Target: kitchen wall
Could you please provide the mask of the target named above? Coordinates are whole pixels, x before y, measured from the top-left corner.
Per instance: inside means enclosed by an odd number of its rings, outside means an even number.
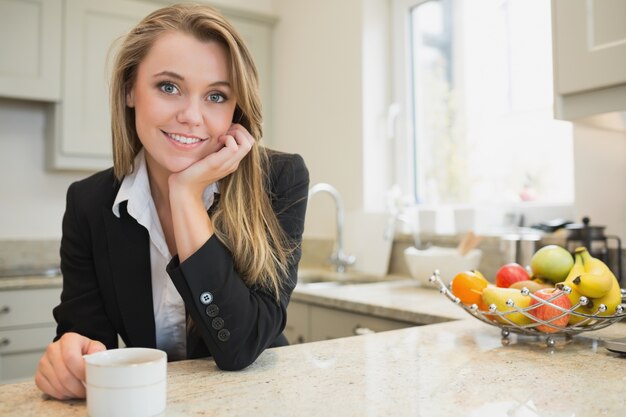
[[[592,224],[607,226],[606,234],[619,235],[624,245],[626,244],[626,133],[598,128],[581,124],[575,124],[574,131],[574,160],[575,182],[575,212],[579,221],[584,216],[590,216]]]
[[[275,0],[211,0],[208,2],[218,7],[225,7],[244,10],[261,13],[268,14],[274,14],[275,9],[274,6]],[[165,3],[172,3],[172,0],[159,0]]]
[[[300,153],[304,158],[311,173],[311,183],[328,182],[335,186],[341,193],[347,210],[354,210],[362,204],[363,151],[361,70],[361,32],[362,0],[318,0],[314,2],[301,0],[276,0],[275,9],[279,19],[275,34],[275,60],[274,127],[275,137],[270,138],[272,145],[281,150]],[[307,236],[334,236],[334,207],[328,195],[317,195],[312,199],[308,209],[305,231]]]
[[[47,105],[42,103],[4,99],[0,98],[0,174],[0,240],[11,239],[53,239],[61,237],[61,221],[65,206],[65,194],[69,183],[88,175],[84,172],[51,172],[45,170],[45,131],[48,120],[46,115]]]

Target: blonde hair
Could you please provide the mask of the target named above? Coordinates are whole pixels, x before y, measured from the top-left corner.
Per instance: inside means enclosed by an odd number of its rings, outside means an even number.
[[[242,159],[237,170],[220,181],[220,202],[212,217],[217,238],[232,252],[236,269],[248,286],[256,285],[269,289],[279,298],[282,280],[287,272],[287,263],[290,251],[286,237],[274,213],[265,185],[268,180],[269,163],[266,149],[258,145],[262,135],[261,103],[258,84],[258,74],[253,58],[241,37],[230,23],[217,11],[210,6],[195,4],[178,4],[159,9],[147,16],[124,38],[116,59],[111,85],[111,118],[114,170],[115,177],[119,180],[133,171],[133,161],[142,146],[135,128],[134,109],[127,106],[126,98],[135,81],[138,67],[158,37],[168,31],[180,31],[190,34],[202,41],[216,41],[225,46],[229,54],[231,82],[237,104],[234,114],[233,121],[245,127],[255,139],[257,145]]]

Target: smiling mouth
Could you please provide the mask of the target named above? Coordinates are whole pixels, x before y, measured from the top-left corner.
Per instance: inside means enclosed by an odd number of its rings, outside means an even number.
[[[193,136],[188,136],[174,133],[170,133],[163,131],[162,131],[165,135],[174,141],[183,144],[187,145],[199,143],[204,141],[208,139],[209,138],[201,138]]]

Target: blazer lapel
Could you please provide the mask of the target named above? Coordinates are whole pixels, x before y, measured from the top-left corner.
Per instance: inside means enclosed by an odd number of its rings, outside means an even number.
[[[126,332],[129,344],[133,346],[156,347],[156,341],[152,294],[149,243],[149,236],[147,230],[136,222],[126,211],[126,207],[123,203],[120,208],[120,218],[115,217],[110,208],[103,210],[103,214],[109,250],[109,260],[111,267],[113,283],[121,316]]]

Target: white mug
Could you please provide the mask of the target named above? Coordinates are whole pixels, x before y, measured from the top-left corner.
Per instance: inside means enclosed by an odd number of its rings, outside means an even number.
[[[86,390],[88,414],[92,417],[146,417],[155,416],[164,411],[166,401],[167,354],[161,350],[146,348],[123,348],[103,351],[84,356],[86,369]]]

